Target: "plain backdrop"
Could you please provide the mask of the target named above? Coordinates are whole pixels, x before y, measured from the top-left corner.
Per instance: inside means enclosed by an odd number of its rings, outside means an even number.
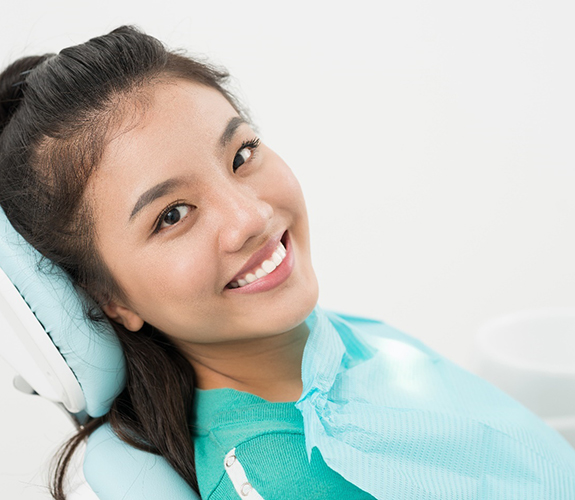
[[[566,0],[401,1],[238,1],[98,2],[29,0],[2,3],[0,39],[0,63],[3,67],[20,56],[55,51],[107,32],[121,24],[134,24],[174,47],[207,57],[231,70],[234,86],[251,111],[263,140],[284,158],[298,176],[306,196],[311,226],[313,263],[320,283],[320,304],[326,308],[379,318],[418,338],[463,367],[470,367],[473,334],[480,323],[508,311],[546,306],[575,305],[574,169],[575,56],[574,3]],[[74,429],[63,414],[48,400],[22,395],[12,388],[13,369],[0,359],[0,498],[46,499],[46,461]]]

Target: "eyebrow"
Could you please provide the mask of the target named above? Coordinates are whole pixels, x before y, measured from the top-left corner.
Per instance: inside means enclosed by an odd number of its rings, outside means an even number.
[[[174,177],[176,178],[171,178],[156,185],[144,192],[137,201],[133,209],[129,219],[131,221],[139,211],[143,209],[145,206],[150,204],[158,198],[159,198],[174,191],[183,179],[180,177]]]
[[[138,199],[129,218],[130,222],[143,208],[156,200],[156,199],[171,193],[179,186],[182,181],[182,177],[175,177],[162,182],[145,191]],[[228,122],[218,142],[222,149],[226,147],[233,137],[240,124],[247,123],[241,116],[233,116]]]
[[[242,117],[238,116],[234,116],[229,120],[225,129],[219,140],[219,144],[221,148],[225,148],[231,140],[237,129],[240,125],[247,122]]]

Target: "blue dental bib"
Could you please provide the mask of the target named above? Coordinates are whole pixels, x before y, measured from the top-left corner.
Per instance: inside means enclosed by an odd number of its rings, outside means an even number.
[[[317,307],[307,321],[310,331],[302,365],[303,393],[296,405],[303,415],[308,457],[316,446],[328,465],[349,481],[381,500],[512,500],[575,499],[575,451],[561,435],[522,405],[488,382],[456,365],[420,342],[384,323],[331,313]]]

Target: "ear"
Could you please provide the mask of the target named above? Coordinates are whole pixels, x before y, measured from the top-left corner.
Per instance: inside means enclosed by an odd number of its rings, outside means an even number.
[[[140,330],[144,323],[143,319],[129,308],[122,306],[111,300],[107,304],[103,305],[102,309],[109,318],[121,324],[131,331],[135,332]]]

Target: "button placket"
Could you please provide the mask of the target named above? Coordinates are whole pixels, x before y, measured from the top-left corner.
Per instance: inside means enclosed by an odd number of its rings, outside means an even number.
[[[249,500],[264,500],[249,481],[241,464],[236,455],[236,449],[234,448],[227,453],[224,459],[224,467],[227,474],[231,481],[236,492],[242,499]]]

